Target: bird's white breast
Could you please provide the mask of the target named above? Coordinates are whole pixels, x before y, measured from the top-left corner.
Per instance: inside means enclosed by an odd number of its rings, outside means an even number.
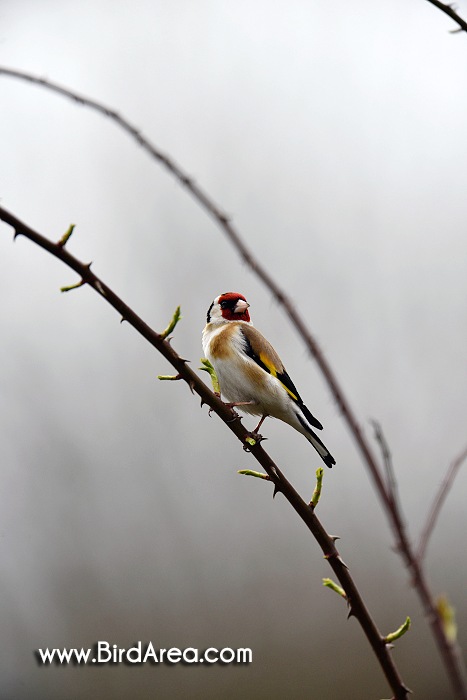
[[[203,348],[206,356],[214,367],[218,378],[222,396],[230,402],[245,402],[252,401],[256,403],[240,407],[243,411],[255,415],[262,415],[266,413],[273,416],[282,417],[287,411],[288,398],[285,391],[276,378],[267,373],[256,364],[245,352],[245,343],[241,330],[241,322],[231,322],[226,324],[208,324],[203,333]]]
[[[223,396],[230,402],[247,401],[254,399],[254,390],[248,378],[247,362],[248,358],[244,351],[244,341],[237,323],[208,324],[203,332],[203,348],[205,355],[215,369]]]

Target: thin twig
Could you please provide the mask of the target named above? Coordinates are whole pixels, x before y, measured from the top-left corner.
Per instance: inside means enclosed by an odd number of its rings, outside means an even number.
[[[457,32],[466,31],[467,33],[467,22],[460,17],[454,9],[452,5],[441,2],[438,0],[427,0],[432,4],[446,14],[455,22],[459,25],[459,29],[453,31]]]
[[[382,456],[386,474],[386,478],[387,492],[393,503],[394,507],[401,513],[401,510],[399,500],[398,487],[393,466],[392,457],[388,444],[383,432],[381,424],[372,418],[371,422],[373,426],[375,434],[375,438],[380,446]]]
[[[356,616],[378,660],[386,678],[397,700],[407,700],[409,691],[404,684],[395,665],[384,637],[379,631],[369,612],[347,567],[336,548],[334,539],[329,536],[314,512],[314,508],[307,505],[263,448],[259,442],[252,441],[249,448],[252,454],[261,465],[274,483],[275,491],[283,494],[314,536],[345,591],[349,609],[349,616]],[[91,271],[90,266],[83,263],[69,253],[64,246],[50,241],[24,224],[4,209],[0,207],[0,219],[14,228],[15,236],[23,235],[59,259],[80,275],[83,284],[89,285],[115,309],[131,325],[168,360],[195,393],[201,397],[202,401],[210,406],[244,445],[250,434],[239,420],[232,420],[232,410],[219,399],[176,352],[164,337],[153,330],[100,279]]]
[[[426,552],[428,542],[443,504],[458,472],[462,464],[467,458],[467,446],[451,463],[445,476],[434,499],[421,535],[417,553],[417,558],[420,565],[422,565]]]
[[[285,293],[247,247],[225,213],[213,201],[177,164],[159,150],[135,127],[113,110],[97,102],[51,82],[24,72],[0,67],[1,74],[27,81],[58,93],[78,103],[96,110],[116,123],[173,175],[215,221],[230,240],[244,261],[264,284],[283,308],[317,364],[337,404],[370,474],[396,540],[396,547],[411,575],[413,584],[418,594],[458,700],[467,700],[467,685],[461,660],[445,634],[435,601],[408,537],[400,510],[389,494],[380,467],[352,409],[330,365],[300,314]]]

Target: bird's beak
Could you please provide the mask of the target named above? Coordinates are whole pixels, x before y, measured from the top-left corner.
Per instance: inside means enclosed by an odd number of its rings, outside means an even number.
[[[240,314],[244,313],[249,306],[247,302],[243,300],[239,300],[236,305],[234,309],[234,313],[236,314]]]

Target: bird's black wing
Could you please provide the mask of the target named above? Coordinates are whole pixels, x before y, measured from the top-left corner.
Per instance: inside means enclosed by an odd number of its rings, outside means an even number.
[[[311,425],[318,429],[323,429],[322,425],[311,413],[302,400],[294,384],[273,348],[257,330],[250,326],[242,326],[241,330],[244,340],[244,349],[246,354],[260,367],[265,371],[278,379],[294,402],[298,405],[306,418]]]

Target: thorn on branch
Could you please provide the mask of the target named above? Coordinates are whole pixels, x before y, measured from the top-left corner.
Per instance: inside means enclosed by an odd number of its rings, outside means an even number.
[[[81,279],[79,282],[73,285],[61,287],[60,290],[62,292],[67,292],[78,288],[84,285],[85,285],[85,280]]]
[[[344,568],[348,569],[348,567],[340,555],[336,549],[336,551],[328,553],[323,555],[326,560],[328,561],[333,558],[341,564]]]
[[[389,634],[383,638],[383,642],[387,645],[390,644],[401,637],[409,630],[411,623],[410,617],[407,617],[404,623],[394,632]]]
[[[70,226],[57,243],[58,247],[64,247],[73,233],[75,226],[75,224],[70,224]]]
[[[336,555],[338,556],[336,558],[344,568],[348,569],[348,567],[340,555]]]
[[[177,324],[181,318],[181,307],[178,305],[169,324],[165,330],[160,334],[162,339],[166,339],[169,334],[174,330]]]
[[[232,419],[224,421],[227,423],[225,424],[228,424],[232,423],[238,420],[240,420],[240,415],[237,413],[232,409],[232,411],[231,411],[233,415]],[[245,445],[244,448],[245,450]],[[248,451],[247,449],[246,451]]]
[[[260,434],[255,431],[251,431],[247,436],[251,439],[247,442],[253,441],[250,443],[253,447],[254,444],[259,444],[264,441],[268,440],[268,438]],[[237,418],[240,418],[239,414],[235,414]]]

